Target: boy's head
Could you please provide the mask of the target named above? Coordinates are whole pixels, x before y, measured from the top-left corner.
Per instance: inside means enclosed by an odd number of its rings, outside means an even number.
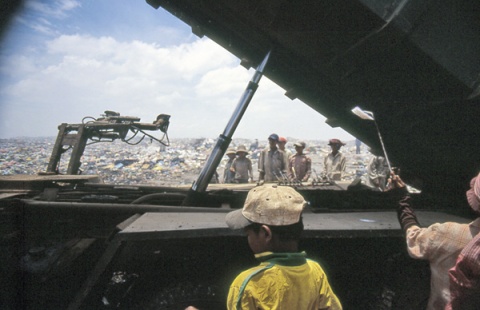
[[[305,149],[306,145],[306,143],[302,141],[299,141],[294,144],[296,152],[298,153],[296,154],[302,154],[304,149]]]
[[[244,156],[245,158],[248,153],[248,152],[245,146],[244,145],[240,145],[240,147],[239,145],[236,152],[236,156],[237,154],[238,156],[243,158]]]
[[[235,158],[236,157],[236,153],[235,149],[231,148],[227,149],[227,150],[225,154],[231,159]]]
[[[275,226],[288,226],[296,223],[300,221],[301,216],[305,203],[303,196],[298,193],[295,189],[287,186],[280,186],[269,184],[256,187],[250,190],[245,201],[243,209],[236,210],[229,213],[226,217],[227,225],[232,229],[242,229],[253,223]]]
[[[255,253],[266,251],[280,251],[284,241],[288,243],[290,241],[297,242],[303,229],[303,225],[301,215],[306,202],[302,196],[291,187],[272,185],[270,184],[256,187],[249,191],[243,209],[236,210],[227,214],[226,219],[227,225],[232,229],[244,229],[247,233],[249,244],[252,249]]]
[[[268,140],[270,149],[274,150],[276,149],[279,138],[279,136],[277,134],[273,133],[268,137]]]
[[[341,147],[345,145],[341,140],[337,139],[330,139],[328,144],[331,148],[333,153],[335,154],[336,153],[340,150]]]
[[[287,144],[287,139],[284,137],[279,137],[278,142],[278,144],[277,142],[279,148],[282,150],[286,149],[285,148],[286,142]]]

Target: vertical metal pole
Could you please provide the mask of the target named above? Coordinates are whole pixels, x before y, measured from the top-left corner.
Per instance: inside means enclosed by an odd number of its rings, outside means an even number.
[[[57,171],[57,166],[61,158],[62,152],[63,140],[66,133],[66,128],[67,124],[66,123],[62,123],[59,127],[59,132],[56,139],[50,159],[46,172],[52,173],[56,173]]]
[[[86,146],[87,139],[86,134],[87,129],[86,129],[84,124],[79,126],[75,140],[73,144],[73,148],[69,164],[67,170],[67,174],[74,175],[78,175],[80,169],[81,163],[80,161]]]
[[[198,178],[194,183],[186,198],[183,203],[183,205],[191,205],[196,202],[197,193],[203,193],[206,189],[229,144],[233,135],[255,92],[258,87],[258,83],[263,75],[263,72],[270,56],[270,52],[268,52],[264,59],[257,68],[255,73],[240,99],[234,112],[223,133],[219,137],[215,146],[200,174]]]
[[[389,159],[388,158],[387,154],[380,131],[377,123],[375,119],[374,120],[374,121],[377,131],[379,138],[387,163],[389,169],[389,173],[393,171],[392,170]]]

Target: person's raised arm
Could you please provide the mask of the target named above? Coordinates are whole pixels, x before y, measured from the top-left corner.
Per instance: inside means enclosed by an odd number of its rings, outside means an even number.
[[[398,193],[401,198],[398,203],[397,208],[397,216],[402,229],[406,232],[408,228],[415,225],[420,226],[417,219],[416,215],[411,205],[411,197],[407,189],[406,185],[399,175],[392,171],[388,180],[389,190]]]

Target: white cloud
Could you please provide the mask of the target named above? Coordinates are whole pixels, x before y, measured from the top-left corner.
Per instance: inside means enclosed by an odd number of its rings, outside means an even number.
[[[199,97],[208,98],[228,97],[234,94],[240,94],[243,89],[242,89],[241,85],[245,84],[251,77],[248,71],[244,68],[238,65],[234,67],[223,67],[210,71],[203,75],[195,89],[196,93]]]
[[[29,27],[38,32],[45,35],[52,36],[56,34],[57,32],[52,28],[52,24],[47,20],[43,18],[39,18],[39,19],[31,21],[28,21],[24,19],[19,20],[24,24],[25,24]]]
[[[60,24],[69,17],[69,13],[76,9],[81,7],[80,1],[68,0],[45,1],[39,0],[27,0],[25,3],[25,10],[22,10],[22,13],[15,18],[17,22],[31,29],[38,35],[44,35],[51,37],[61,34],[61,30],[58,29],[57,23]]]
[[[64,0],[48,1],[32,0],[28,0],[25,4],[26,8],[43,14],[52,17],[60,19],[67,17],[67,12],[81,6],[80,2],[72,0]]]
[[[46,63],[32,63],[28,57],[15,56],[15,64],[10,64],[10,70],[16,67],[25,68],[23,79],[12,84],[2,84],[2,95],[6,104],[2,104],[2,114],[11,119],[23,115],[23,119],[28,120],[29,112],[24,107],[35,106],[36,114],[30,116],[32,125],[40,127],[36,132],[45,135],[55,134],[56,126],[62,122],[79,122],[84,115],[99,116],[105,109],[116,110],[125,115],[141,116],[144,121],[152,122],[157,114],[164,112],[163,106],[192,114],[192,109],[199,107],[198,99],[194,98],[196,85],[208,72],[226,64],[236,66],[235,59],[208,40],[199,40],[190,45],[184,44],[167,49],[137,41],[131,42],[119,42],[111,38],[84,36],[61,36],[49,42],[46,47],[47,54]],[[13,122],[2,131],[11,136],[16,129]],[[184,136],[193,135],[197,132],[182,132]],[[209,61],[212,54],[217,61]],[[22,132],[18,135],[28,135],[28,132]],[[211,50],[211,55],[205,52]],[[1,126],[8,126],[8,122]]]
[[[141,117],[142,122],[152,122],[158,114],[163,113],[172,115],[169,131],[170,137],[216,137],[222,133],[254,71],[241,67],[238,60],[219,46],[207,39],[198,39],[191,43],[184,43],[168,47],[136,41],[122,42],[110,37],[96,37],[89,35],[62,35],[46,43],[41,60],[33,61],[24,55],[15,55],[6,71],[21,68],[21,79],[0,84],[0,137],[24,136],[55,136],[60,122],[79,123],[85,115],[98,117],[106,110],[114,110],[124,115]],[[323,117],[297,100],[293,101],[284,96],[284,91],[266,78],[262,78],[257,92],[236,132],[235,137],[255,138],[264,139],[273,131],[289,137],[327,139],[332,135],[342,138],[351,137],[344,133],[326,128]]]

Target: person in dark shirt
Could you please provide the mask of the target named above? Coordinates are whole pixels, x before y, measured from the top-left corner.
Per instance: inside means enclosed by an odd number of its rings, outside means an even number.
[[[230,169],[233,162],[236,157],[236,153],[235,149],[231,148],[228,148],[225,154],[229,158],[225,166],[225,168],[223,178],[223,183],[234,183],[235,173]]]

